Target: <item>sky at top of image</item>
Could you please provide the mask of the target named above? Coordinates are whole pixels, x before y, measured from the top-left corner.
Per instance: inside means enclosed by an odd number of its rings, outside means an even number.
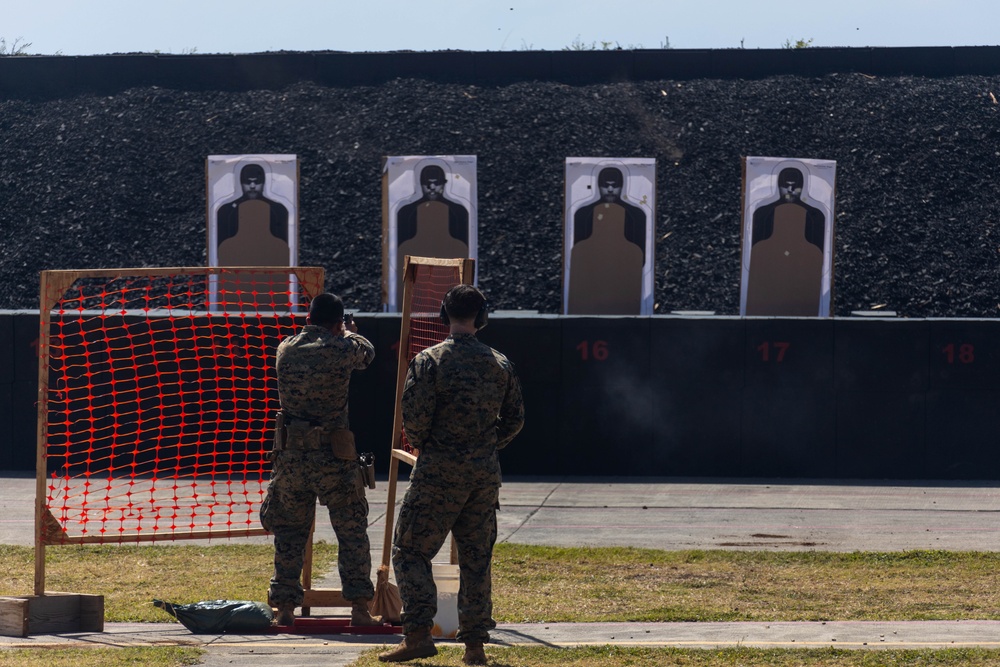
[[[778,48],[803,40],[813,47],[979,46],[998,44],[996,27],[1000,22],[1000,3],[995,0],[841,0],[832,3],[813,0],[702,0],[467,0],[460,2],[397,0],[290,0],[283,2],[256,0],[177,0],[155,3],[132,0],[6,0],[0,32],[7,45],[30,43],[25,53],[66,56],[123,53],[207,54],[282,51],[338,51],[357,52],[467,50],[473,51],[559,50],[566,48],[636,48],[655,49]]]

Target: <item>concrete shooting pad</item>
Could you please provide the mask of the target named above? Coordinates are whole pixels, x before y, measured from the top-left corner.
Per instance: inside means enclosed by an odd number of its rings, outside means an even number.
[[[671,550],[702,549],[857,551],[898,551],[916,549],[1000,551],[1000,530],[991,519],[1000,509],[1000,491],[991,482],[835,483],[819,480],[711,480],[628,478],[520,478],[504,481],[498,518],[499,542],[562,546],[630,546]],[[699,648],[726,647],[950,648],[965,647],[1000,648],[1000,621],[865,622],[677,623],[501,624],[487,650],[494,655],[505,645],[572,646],[602,644]],[[0,637],[0,650],[15,648],[180,645],[204,646],[203,666],[218,667],[239,663],[247,666],[294,667],[317,664],[348,665],[365,649],[399,642],[399,636],[329,634],[193,635],[176,622],[158,624],[105,623],[105,632]],[[0,544],[32,545],[34,479],[23,474],[6,473],[0,487]],[[380,561],[384,529],[386,481],[379,479],[377,489],[369,492],[373,564]],[[314,578],[314,588],[339,587],[335,572]],[[332,542],[332,530],[321,520],[315,538]],[[347,613],[343,610],[312,609],[315,615]],[[406,485],[404,474],[397,498],[401,502]],[[270,540],[263,537],[250,539],[264,544]],[[447,544],[438,559],[447,558]]]

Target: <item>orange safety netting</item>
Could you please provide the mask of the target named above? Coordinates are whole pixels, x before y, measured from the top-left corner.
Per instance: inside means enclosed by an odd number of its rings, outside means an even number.
[[[414,279],[411,292],[410,321],[410,332],[408,350],[408,360],[412,360],[420,351],[440,342],[448,336],[449,327],[439,318],[443,299],[448,290],[460,282],[459,266],[418,265],[414,266]]]
[[[410,293],[410,319],[409,336],[407,342],[407,362],[411,361],[419,352],[446,339],[450,328],[441,321],[440,314],[443,298],[450,288],[461,282],[461,268],[459,264],[446,266],[415,264],[413,281]],[[403,450],[408,451],[412,450],[403,434]]]
[[[227,269],[125,270],[118,272],[45,272],[60,275],[42,295],[42,307],[48,309],[49,328],[41,333],[42,382],[46,382],[40,443],[46,478],[45,506],[62,530],[46,530],[46,542],[126,542],[239,536],[261,532],[257,515],[271,467],[267,458],[273,436],[273,414],[279,406],[273,368],[276,345],[303,324],[310,297],[323,289],[323,269],[259,270],[241,267],[238,273]]]

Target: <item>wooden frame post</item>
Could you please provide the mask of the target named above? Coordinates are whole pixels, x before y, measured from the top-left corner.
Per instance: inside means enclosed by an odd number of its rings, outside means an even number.
[[[386,508],[384,539],[381,566],[391,566],[391,547],[394,528],[399,463],[403,462],[412,466],[416,464],[417,456],[402,449],[402,441],[403,425],[401,400],[409,363],[410,331],[413,274],[417,265],[457,266],[459,271],[458,283],[472,284],[475,273],[475,260],[470,258],[460,259],[429,258],[404,256],[402,312],[395,405]],[[457,564],[457,549],[452,538],[449,562],[453,564]]]

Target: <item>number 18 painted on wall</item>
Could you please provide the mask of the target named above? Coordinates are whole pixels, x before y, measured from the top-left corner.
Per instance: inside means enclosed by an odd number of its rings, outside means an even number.
[[[975,361],[974,346],[968,343],[960,344],[949,343],[941,349],[948,364],[953,364],[957,362],[963,364],[970,364]]]

